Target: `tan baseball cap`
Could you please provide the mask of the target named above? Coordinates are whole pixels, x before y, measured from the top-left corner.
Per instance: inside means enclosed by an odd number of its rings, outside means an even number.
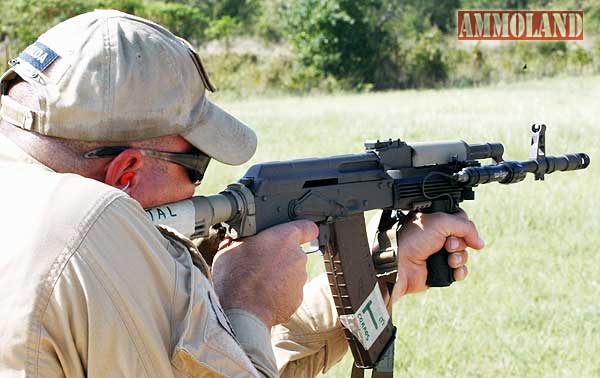
[[[124,142],[170,135],[180,135],[197,148],[215,159],[227,164],[240,164],[250,159],[256,150],[257,140],[253,130],[208,100],[204,90],[214,90],[198,55],[188,42],[176,36],[164,28],[148,20],[113,10],[98,10],[68,19],[52,28],[10,62],[11,67],[0,79],[1,100],[0,117],[16,126],[49,136],[75,140],[103,142]],[[8,83],[18,76],[31,84],[38,98],[41,111],[29,109],[6,96]]]

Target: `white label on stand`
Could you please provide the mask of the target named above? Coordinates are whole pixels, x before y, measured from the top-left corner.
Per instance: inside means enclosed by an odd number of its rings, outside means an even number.
[[[384,330],[389,320],[389,314],[386,307],[378,284],[376,284],[374,289],[359,308],[354,314],[339,316],[340,321],[358,340],[367,351],[369,349]]]

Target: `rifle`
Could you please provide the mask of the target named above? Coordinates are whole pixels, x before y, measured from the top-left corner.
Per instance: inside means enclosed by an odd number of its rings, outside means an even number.
[[[536,180],[543,180],[545,175],[555,172],[585,169],[590,165],[590,157],[584,153],[549,156],[545,154],[545,125],[533,125],[529,161],[504,161],[504,146],[499,143],[469,144],[461,140],[407,144],[401,140],[366,141],[366,153],[265,163],[252,166],[238,182],[231,184],[220,194],[194,197],[187,200],[146,210],[154,223],[170,225],[193,237],[206,237],[211,226],[225,222],[233,239],[250,236],[271,226],[298,219],[313,220],[319,227],[319,248],[322,253],[334,301],[355,361],[353,376],[362,376],[364,369],[375,368],[373,376],[391,377],[393,370],[393,345],[395,330],[378,285],[377,277],[394,273],[396,256],[392,248],[384,248],[372,256],[365,229],[364,211],[382,209],[384,215],[378,231],[383,232],[408,212],[435,212],[456,213],[462,200],[474,200],[473,188],[487,183],[513,184],[523,181],[528,173],[534,174]],[[452,269],[447,265],[448,252],[444,248],[427,259],[427,285],[434,287],[450,286],[454,279]],[[478,160],[493,159],[493,164],[483,165]]]

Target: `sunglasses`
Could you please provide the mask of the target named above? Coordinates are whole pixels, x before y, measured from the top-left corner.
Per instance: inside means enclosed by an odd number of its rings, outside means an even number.
[[[184,153],[166,152],[140,148],[134,148],[142,153],[142,155],[174,163],[184,167],[187,169],[190,179],[195,185],[199,184],[203,178],[205,172],[210,161],[210,157],[199,151],[192,153]],[[90,159],[101,158],[119,155],[121,152],[134,147],[120,146],[111,146],[107,147],[101,147],[84,153],[83,158]]]

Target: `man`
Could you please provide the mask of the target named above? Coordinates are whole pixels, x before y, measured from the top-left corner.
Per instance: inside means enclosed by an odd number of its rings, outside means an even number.
[[[317,237],[316,225],[303,220],[277,226],[220,249],[210,271],[192,243],[173,230],[152,227],[142,208],[189,198],[211,158],[233,165],[247,161],[257,148],[253,131],[206,99],[204,90],[213,88],[198,56],[189,44],[152,22],[115,11],[98,11],[71,18],[46,32],[16,60],[0,80],[2,95],[0,111],[0,198],[3,215],[0,222],[3,250],[0,259],[0,374],[8,376],[48,377],[174,376],[189,377],[238,377],[313,376],[340,360],[347,348],[326,286],[322,280],[312,281],[304,290],[306,258],[298,246]],[[449,262],[458,281],[466,276],[466,247],[481,248],[483,244],[473,224],[464,216],[424,215],[404,227],[399,239],[400,252],[398,280],[392,300],[406,293],[425,290],[425,259],[444,245],[452,252]]]

